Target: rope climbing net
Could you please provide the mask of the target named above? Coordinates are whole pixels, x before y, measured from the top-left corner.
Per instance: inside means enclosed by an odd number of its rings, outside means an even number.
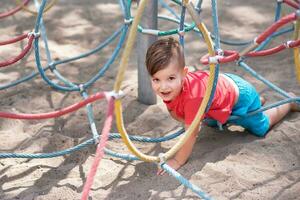
[[[73,57],[57,61],[52,58],[48,43],[46,27],[43,20],[44,14],[54,6],[57,0],[50,1],[44,0],[40,2],[35,0],[36,11],[28,8],[29,0],[16,0],[16,8],[0,14],[0,19],[10,16],[22,10],[36,16],[36,23],[33,31],[22,34],[6,41],[0,41],[0,46],[12,44],[26,39],[29,41],[20,54],[13,58],[0,62],[0,67],[8,67],[25,57],[33,46],[34,50],[36,65],[38,72],[34,72],[10,83],[0,86],[0,90],[13,87],[40,75],[44,81],[54,89],[65,92],[78,91],[84,100],[56,111],[46,113],[28,114],[0,112],[0,118],[34,120],[56,118],[73,112],[85,106],[92,134],[92,138],[78,145],[68,149],[51,153],[28,154],[22,153],[0,153],[0,158],[47,158],[66,155],[92,144],[96,144],[97,148],[94,162],[88,175],[82,194],[82,199],[88,199],[90,189],[98,166],[104,153],[109,155],[128,160],[140,160],[156,163],[203,199],[212,199],[198,187],[192,184],[178,173],[167,165],[165,161],[173,156],[181,147],[201,122],[201,117],[209,107],[213,98],[219,72],[219,67],[221,63],[235,62],[252,75],[283,96],[285,99],[262,108],[249,114],[249,115],[266,110],[279,105],[291,102],[300,102],[300,98],[292,96],[265,79],[248,66],[245,61],[247,57],[265,56],[274,54],[288,48],[293,48],[297,77],[300,82],[299,26],[299,2],[286,0],[278,1],[275,16],[275,22],[252,41],[245,41],[241,42],[221,40],[219,34],[217,5],[215,0],[211,0],[211,4],[213,20],[213,35],[209,32],[205,25],[200,19],[202,1],[197,1],[195,5],[190,0],[173,0],[181,9],[180,17],[164,1],[159,1],[162,7],[167,8],[175,17],[157,16],[161,19],[180,24],[179,28],[166,31],[146,29],[139,24],[148,0],[141,0],[134,18],[131,14],[131,0],[120,0],[119,4],[123,14],[124,23],[107,39],[92,50]],[[144,34],[150,34],[160,36],[179,34],[180,43],[184,44],[184,36],[186,32],[193,31],[199,33],[207,45],[208,55],[201,57],[202,64],[209,65],[210,76],[204,98],[194,120],[188,130],[180,130],[159,138],[151,138],[139,136],[131,136],[126,131],[123,119],[122,100],[124,94],[121,89],[138,31]],[[97,53],[113,42],[119,38],[111,56],[95,75],[85,82],[80,84],[72,82],[62,75],[58,69],[59,65],[81,59]],[[100,78],[101,78],[115,60],[124,44],[128,30],[129,32],[119,66],[118,71],[112,91],[99,92],[91,95],[86,91]],[[172,139],[182,134],[182,136],[174,146],[169,150],[156,156],[147,155],[141,152],[132,141],[147,142],[160,142]],[[100,135],[97,129],[92,108],[92,103],[105,98],[107,102],[107,112],[105,121]],[[107,141],[114,138],[122,138],[127,147],[134,155],[123,154],[112,151],[106,148]],[[264,49],[273,38],[294,30],[294,38],[274,48]],[[233,45],[249,45],[240,52],[221,49],[221,43]],[[44,44],[47,58],[47,65],[43,67],[41,63],[40,46],[41,39]],[[282,2],[297,10],[280,18]],[[113,112],[115,112],[116,122],[119,133],[110,133],[111,126],[113,119]],[[48,69],[62,84],[58,83],[45,74]],[[193,20],[190,24],[185,22],[185,14],[187,10]],[[283,26],[292,22],[296,23],[287,29],[278,30]],[[230,118],[237,118],[236,115]]]

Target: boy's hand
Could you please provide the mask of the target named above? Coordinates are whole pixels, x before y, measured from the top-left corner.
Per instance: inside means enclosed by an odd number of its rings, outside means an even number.
[[[165,163],[175,170],[177,170],[182,166],[178,161],[173,158],[169,160]],[[165,170],[164,170],[161,168],[159,168],[157,172],[157,175],[161,175],[165,174]]]

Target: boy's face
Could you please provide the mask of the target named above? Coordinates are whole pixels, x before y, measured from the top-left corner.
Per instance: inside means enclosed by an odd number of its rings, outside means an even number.
[[[183,83],[185,77],[187,72],[187,68],[185,67],[183,68],[179,67],[177,62],[172,62],[171,60],[171,63],[165,68],[155,73],[151,78],[152,87],[155,93],[159,96],[165,101],[170,101],[176,98],[180,93],[182,89]]]

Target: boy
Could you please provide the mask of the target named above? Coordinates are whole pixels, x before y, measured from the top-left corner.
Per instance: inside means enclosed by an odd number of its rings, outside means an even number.
[[[151,81],[152,87],[155,93],[162,98],[173,118],[185,124],[186,131],[188,129],[196,114],[204,96],[209,73],[204,71],[189,72],[185,64],[184,54],[180,45],[177,41],[170,37],[161,39],[155,42],[148,48],[146,56],[146,65],[148,72],[151,77]],[[210,118],[222,124],[229,123],[240,125],[256,136],[265,136],[268,130],[281,119],[290,111],[299,111],[296,103],[288,103],[257,114],[236,120],[227,120],[231,115],[244,116],[249,112],[259,109],[263,100],[252,85],[236,75],[230,74],[220,74],[212,103],[204,118]],[[167,164],[176,170],[186,163],[192,151],[199,130],[195,130],[191,136],[173,158],[168,160]],[[159,176],[165,172],[160,168],[157,173]]]

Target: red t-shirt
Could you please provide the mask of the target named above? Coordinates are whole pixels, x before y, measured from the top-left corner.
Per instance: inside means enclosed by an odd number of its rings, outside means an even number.
[[[174,112],[177,117],[184,119],[186,125],[190,125],[197,113],[205,94],[206,89],[209,76],[209,73],[204,71],[197,71],[195,72],[188,72],[186,77],[184,81],[183,88],[180,94],[172,101],[164,102],[169,110]],[[223,124],[227,121],[232,111],[234,105],[236,94],[234,86],[223,76],[219,76],[213,100],[209,110],[204,117],[208,117],[216,120]]]

